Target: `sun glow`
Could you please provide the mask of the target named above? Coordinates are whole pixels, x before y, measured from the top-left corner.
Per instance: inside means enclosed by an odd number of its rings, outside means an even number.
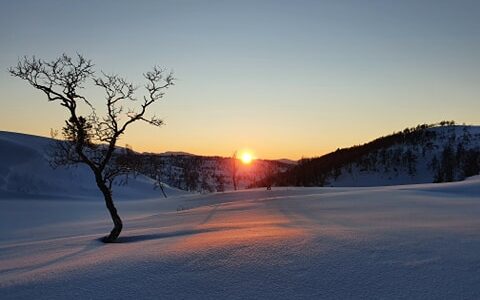
[[[241,156],[241,160],[243,164],[249,164],[253,161],[253,157],[251,153],[247,152],[244,152]]]

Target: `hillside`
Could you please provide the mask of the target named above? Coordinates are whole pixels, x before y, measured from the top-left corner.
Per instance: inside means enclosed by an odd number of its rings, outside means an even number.
[[[421,125],[387,136],[379,138],[366,144],[342,149],[320,157],[301,160],[296,166],[281,174],[270,177],[268,180],[280,186],[373,186],[456,181],[478,174],[480,170],[480,126],[461,126],[455,125],[451,122],[442,122],[441,125]]]
[[[374,186],[457,181],[480,173],[480,126],[459,126],[447,122],[440,125],[422,125],[383,137],[362,145],[341,149],[323,156],[301,160],[296,164],[290,161],[280,160],[256,160],[247,166],[238,161],[236,178],[240,189],[273,185],[281,186]],[[8,132],[0,132],[0,154],[3,159],[0,163],[0,196],[33,194],[38,195],[65,195],[77,197],[99,195],[88,169],[83,166],[53,169],[49,165],[47,151],[52,139]],[[130,178],[129,185],[120,185],[114,190],[120,198],[133,197],[140,194],[155,197],[161,192],[153,188],[156,182],[161,182],[169,190],[167,194],[176,194],[179,190],[195,192],[221,192],[233,189],[232,176],[232,159],[227,157],[203,156],[173,152],[159,154],[145,153],[136,153],[139,176]]]
[[[31,197],[40,198],[81,198],[102,197],[97,188],[90,170],[84,164],[69,168],[61,167],[54,169],[50,166],[47,152],[52,143],[52,139],[24,134],[0,131],[0,198],[27,198]],[[140,175],[134,178],[129,178],[127,185],[119,184],[114,188],[114,196],[118,199],[124,199],[156,197],[160,196],[161,192],[154,189],[154,180],[145,176]],[[172,195],[183,193],[177,189],[166,186],[167,194]]]
[[[30,195],[53,197],[87,197],[100,195],[89,169],[83,165],[68,168],[60,167],[55,170],[50,166],[48,152],[53,143],[53,139],[24,134],[0,131],[0,197],[26,197]],[[137,168],[137,175],[128,177],[128,184],[123,184],[123,180],[118,180],[114,192],[116,198],[155,197],[162,194],[158,189],[154,189],[156,183],[161,182],[166,191],[167,195],[177,195],[180,191],[201,192],[221,192],[233,189],[232,176],[232,162],[231,158],[212,156],[199,156],[191,154],[172,152],[157,154],[133,152]],[[291,166],[291,162],[287,162],[263,160],[256,160],[247,166],[237,161],[237,182],[240,189],[256,185],[257,182],[271,175],[286,170]]]
[[[140,172],[152,178],[157,178],[161,181],[173,187],[188,191],[197,192],[220,192],[233,190],[232,169],[233,169],[231,157],[186,155],[140,154],[142,168]],[[266,178],[278,173],[283,172],[291,168],[292,163],[283,161],[257,159],[247,165],[238,160],[236,162],[236,179],[238,188],[243,189],[255,186]]]

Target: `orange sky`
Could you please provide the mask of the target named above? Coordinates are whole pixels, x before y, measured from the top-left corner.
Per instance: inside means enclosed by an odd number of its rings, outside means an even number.
[[[422,1],[365,4],[359,1],[305,1],[302,5],[286,2],[281,5],[276,1],[242,1],[208,4],[191,1],[123,3],[113,6],[105,2],[78,1],[64,6],[57,1],[46,0],[41,2],[7,1],[0,12],[0,129],[48,136],[51,128],[61,128],[66,115],[57,103],[47,103],[44,95],[5,72],[24,54],[52,60],[63,52],[70,54],[80,53],[94,61],[97,70],[120,74],[137,85],[142,85],[142,74],[156,64],[175,71],[178,82],[154,108],[152,113],[167,121],[162,129],[136,124],[120,141],[120,145],[129,144],[138,151],[160,152],[169,151],[183,151],[196,154],[230,156],[235,150],[250,148],[258,158],[298,158],[322,155],[337,148],[363,143],[383,135],[422,123],[432,123],[448,119],[475,125],[480,123],[480,36],[478,32],[479,2],[446,3],[434,7]],[[87,89],[88,98],[100,108],[103,104],[103,95],[100,91]],[[73,29],[58,24],[81,24]]]

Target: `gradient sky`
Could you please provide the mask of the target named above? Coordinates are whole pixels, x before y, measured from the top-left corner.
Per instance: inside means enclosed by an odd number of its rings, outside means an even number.
[[[11,77],[7,71],[23,54],[52,59],[64,52],[70,54],[81,53],[94,61],[97,69],[120,74],[141,85],[141,74],[156,64],[173,69],[178,80],[176,85],[154,109],[155,114],[164,118],[166,126],[159,128],[137,123],[120,142],[121,146],[128,142],[137,151],[183,151],[206,155],[230,155],[236,149],[250,148],[258,158],[298,158],[304,156],[317,156],[338,148],[366,142],[374,138],[420,123],[430,123],[446,119],[473,124],[480,124],[480,1],[163,1],[5,1],[0,1],[0,129],[49,136],[50,128],[60,128],[67,113],[56,103],[47,103],[45,96],[19,79]],[[99,106],[104,99],[100,89],[89,92]]]

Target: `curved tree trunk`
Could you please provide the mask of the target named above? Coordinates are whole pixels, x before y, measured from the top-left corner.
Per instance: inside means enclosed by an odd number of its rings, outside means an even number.
[[[107,208],[108,209],[115,227],[111,230],[111,231],[109,235],[103,238],[103,241],[107,243],[112,242],[113,242],[117,239],[121,232],[123,227],[123,224],[121,219],[117,212],[117,209],[115,208],[111,194],[107,195],[104,195]]]
[[[105,236],[102,240],[103,242],[108,243],[114,242],[117,239],[121,232],[123,227],[123,224],[121,219],[114,204],[111,191],[103,181],[104,180],[99,180],[97,175],[97,185],[102,192],[104,196],[106,206],[111,216],[112,220],[114,224],[114,227],[108,236]]]

